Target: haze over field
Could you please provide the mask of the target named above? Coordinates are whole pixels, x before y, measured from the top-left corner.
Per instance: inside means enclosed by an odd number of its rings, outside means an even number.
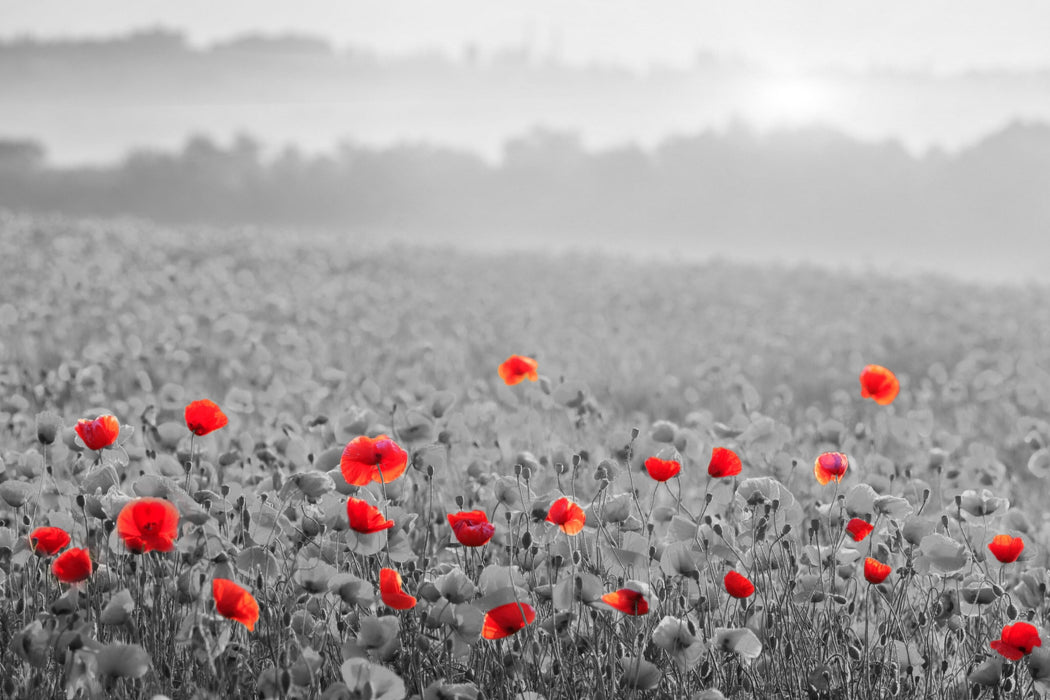
[[[577,245],[636,255],[654,250],[695,257],[718,255],[763,261],[794,260],[933,271],[1003,281],[1038,279],[1050,260],[1050,208],[1043,193],[1050,176],[1050,11],[1042,3],[1020,2],[994,8],[980,2],[853,3],[848,7],[818,2],[723,4],[670,0],[655,9],[632,2],[499,4],[470,0],[433,4],[402,0],[383,4],[304,2],[228,2],[220,15],[196,0],[178,4],[100,0],[73,14],[49,0],[31,5],[0,0],[0,182],[0,207],[90,215],[134,214],[164,221],[318,227],[441,243],[493,247]]]
[[[0,105],[5,133],[44,141],[54,163],[75,164],[112,160],[137,147],[177,148],[193,133],[226,140],[244,131],[272,146],[291,145],[312,152],[325,152],[347,140],[376,146],[415,140],[462,148],[497,160],[506,140],[539,126],[579,132],[587,146],[604,147],[634,142],[650,148],[670,135],[745,125],[761,130],[814,125],[828,126],[864,142],[895,140],[917,155],[934,148],[958,150],[1017,120],[1050,120],[1050,69],[997,68],[940,75],[927,70],[826,66],[801,71],[750,59],[698,52],[687,66],[635,68],[611,63],[573,65],[540,47],[518,46],[486,51],[469,44],[454,53],[432,51],[393,56],[360,49],[338,50],[316,36],[263,37],[247,35],[196,48],[181,33],[153,32],[102,39],[48,42],[13,40],[0,45]]]

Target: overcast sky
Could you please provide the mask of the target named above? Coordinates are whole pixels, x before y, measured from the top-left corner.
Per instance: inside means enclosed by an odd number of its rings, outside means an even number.
[[[523,44],[577,63],[597,59],[639,66],[653,63],[680,64],[689,62],[699,50],[741,55],[795,69],[820,64],[862,68],[874,65],[956,72],[972,68],[1050,68],[1050,3],[1045,0],[635,0],[367,0],[76,0],[0,0],[0,36],[99,36],[159,25],[185,30],[194,42],[208,42],[247,32],[301,32],[325,36],[338,45],[367,46],[383,52],[406,52],[430,47],[458,53],[468,41],[482,48]]]

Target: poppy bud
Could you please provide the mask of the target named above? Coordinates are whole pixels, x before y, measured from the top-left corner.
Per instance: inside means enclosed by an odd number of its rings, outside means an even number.
[[[580,550],[574,550],[572,553],[572,561],[575,566],[579,566],[582,560],[582,556]],[[582,579],[577,578],[577,583],[579,583],[582,589]]]
[[[521,477],[523,481],[528,482],[531,478],[531,468],[527,467],[522,467],[521,472]]]
[[[1008,604],[1006,612],[1009,619],[1017,619],[1018,611],[1016,607],[1013,603]]]
[[[708,491],[705,495],[705,501],[708,505],[712,502],[713,498],[713,494],[709,492]]]
[[[60,419],[56,414],[50,411],[44,411],[36,415],[37,427],[37,438],[40,443],[46,445],[51,445],[55,441],[60,424]]]
[[[532,537],[531,532],[525,531],[521,537],[521,544],[526,550],[530,548],[532,543]]]

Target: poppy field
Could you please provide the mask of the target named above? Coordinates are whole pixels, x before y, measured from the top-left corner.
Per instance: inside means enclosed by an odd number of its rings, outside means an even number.
[[[932,276],[894,277],[819,268],[760,268],[728,263],[636,262],[598,255],[476,254],[245,230],[168,229],[131,221],[75,221],[3,215],[0,289],[0,695],[9,697],[132,698],[516,699],[595,698],[1030,698],[1050,694],[1046,483],[1050,468],[1050,296],[1037,287],[979,287]]]

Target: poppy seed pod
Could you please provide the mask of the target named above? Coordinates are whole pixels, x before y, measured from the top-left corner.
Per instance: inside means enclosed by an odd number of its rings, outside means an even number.
[[[36,415],[37,431],[37,438],[40,443],[44,445],[50,445],[54,443],[60,426],[60,418],[52,412],[48,411],[44,411]]]

